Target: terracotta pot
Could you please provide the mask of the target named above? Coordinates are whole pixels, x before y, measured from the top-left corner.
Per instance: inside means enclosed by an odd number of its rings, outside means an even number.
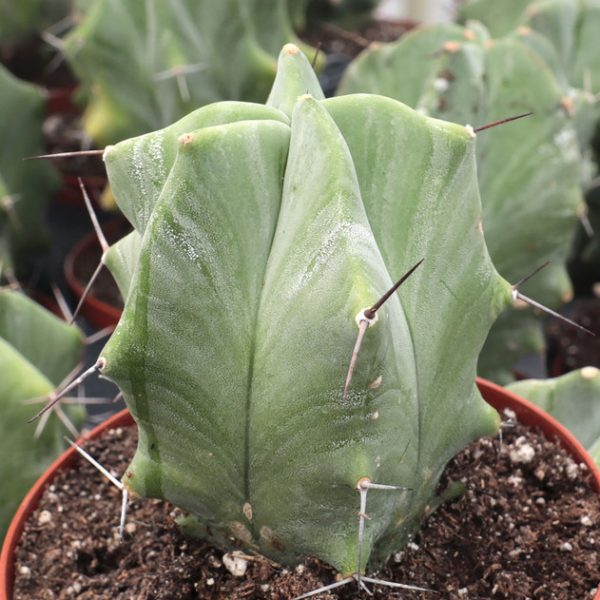
[[[75,270],[75,265],[79,257],[83,254],[98,246],[98,241],[95,233],[91,232],[79,241],[70,251],[65,258],[64,267],[64,272],[67,283],[72,292],[78,301],[82,296],[86,286],[76,277]],[[93,325],[100,329],[117,324],[122,313],[122,309],[112,305],[96,297],[90,292],[83,304],[81,312]],[[105,234],[109,234],[113,230],[118,230],[118,224],[109,223],[105,230]]]
[[[600,495],[600,470],[583,447],[568,430],[552,417],[533,404],[491,382],[478,378],[477,384],[485,400],[497,410],[509,409],[515,412],[520,422],[541,429],[549,439],[557,439],[562,446],[570,452],[576,462],[586,464],[592,475],[596,488]],[[46,472],[36,483],[22,502],[13,519],[5,538],[0,559],[0,600],[10,600],[12,596],[12,589],[14,578],[14,552],[23,530],[25,522],[34,510],[46,486],[50,484],[56,472],[69,466],[76,456],[76,451],[71,447],[50,466]],[[123,410],[95,428],[82,439],[86,440],[96,438],[105,430],[118,427],[125,427],[133,425],[133,419],[127,410]],[[600,600],[600,589],[599,589],[591,600]]]
[[[5,537],[0,558],[0,600],[11,600],[14,577],[14,562],[13,558],[14,552],[23,530],[25,522],[36,507],[45,489],[51,482],[57,471],[68,467],[78,455],[76,449],[70,448],[61,455],[47,470],[34,485],[22,502],[14,516]],[[81,439],[80,442],[98,437],[106,430],[113,428],[131,426],[135,423],[128,410],[124,409],[96,427]]]

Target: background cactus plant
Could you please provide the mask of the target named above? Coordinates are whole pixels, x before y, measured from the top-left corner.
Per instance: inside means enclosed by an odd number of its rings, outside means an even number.
[[[508,389],[538,405],[566,426],[580,441],[588,450],[595,461],[600,465],[600,371],[594,367],[585,367],[579,370],[574,371],[553,379],[541,380],[534,379],[515,382],[509,385]]]
[[[582,183],[587,184],[594,174],[590,146],[600,115],[598,96],[600,92],[600,58],[597,51],[596,37],[600,21],[600,3],[596,0],[545,0],[533,1],[511,0],[500,4],[479,0],[460,7],[463,18],[475,18],[484,23],[495,36],[509,34],[518,36],[541,56],[568,91],[565,97],[567,108],[575,115],[581,151],[587,162]],[[502,12],[506,23],[497,13]]]
[[[572,293],[565,266],[578,214],[585,210],[580,185],[582,174],[574,116],[564,108],[567,91],[537,53],[515,36],[492,41],[484,27],[475,23],[466,28],[451,24],[416,30],[395,43],[365,51],[350,67],[338,90],[339,95],[362,91],[382,94],[402,101],[431,116],[476,126],[514,115],[531,112],[536,114],[517,123],[496,128],[479,135],[477,143],[478,174],[484,213],[483,221],[487,243],[495,265],[503,276],[514,282],[545,260],[552,260],[552,265],[527,284],[526,292],[547,305],[556,306],[570,298]],[[511,311],[498,320],[484,349],[480,364],[480,373],[497,381],[511,380],[511,367],[519,356],[542,348],[543,339],[540,327],[528,311]]]
[[[140,444],[123,482],[137,494],[166,498],[190,513],[196,531],[222,545],[231,536],[275,559],[290,563],[303,555],[317,555],[344,573],[357,572],[357,482],[362,478],[411,487],[414,491],[372,493],[361,569],[402,545],[421,520],[446,462],[472,439],[497,432],[498,414],[483,402],[474,384],[476,359],[491,323],[510,299],[510,286],[498,275],[488,255],[481,229],[481,209],[476,178],[474,134],[465,127],[424,117],[397,101],[375,95],[356,95],[324,100],[309,62],[296,46],[287,45],[280,54],[278,75],[266,105],[226,102],[203,107],[167,128],[106,148],[104,159],[117,203],[136,230],[105,255],[127,300],[122,319],[102,353],[104,375],[117,382],[139,427]],[[351,386],[344,395],[344,383],[357,333],[356,314],[372,305],[398,277],[424,257],[424,263],[378,313],[377,321],[367,329]]]
[[[164,2],[157,0],[91,0],[79,4],[82,12],[81,21],[65,39],[65,52],[69,62],[89,92],[90,98],[84,116],[84,128],[96,142],[102,145],[165,126],[201,105],[224,99],[235,100],[264,101],[274,78],[277,54],[283,43],[296,40],[288,13],[288,0],[223,0],[217,3],[209,0],[186,0],[175,2]]]
[[[11,142],[2,145],[0,151],[0,258],[5,270],[12,269],[23,272],[29,269],[35,256],[47,244],[44,226],[45,210],[49,198],[58,183],[57,175],[49,164],[22,160],[25,157],[43,153],[41,128],[44,110],[44,97],[41,90],[12,76],[7,70],[0,66],[0,137]]]
[[[78,328],[66,324],[22,294],[5,288],[0,291],[0,452],[2,456],[0,463],[0,539],[3,535],[19,503],[35,481],[65,446],[63,436],[67,431],[55,412],[49,413],[38,438],[34,440],[31,425],[27,422],[31,414],[31,406],[24,401],[37,398],[41,399],[51,393],[69,374],[78,365],[83,345],[83,338]],[[85,413],[82,408],[75,406],[63,407],[73,423],[82,424]]]
[[[16,2],[9,0],[0,0],[0,45],[16,42],[38,33],[45,27],[52,25],[67,15],[71,4],[71,0],[20,0]]]
[[[519,27],[528,28],[544,36],[550,43],[554,50],[564,73],[574,87],[596,93],[600,92],[600,57],[597,51],[597,32],[600,25],[600,2],[596,0],[510,0],[500,3],[489,0],[475,0],[464,4],[459,11],[463,19],[475,19],[485,24],[495,37],[505,36]]]

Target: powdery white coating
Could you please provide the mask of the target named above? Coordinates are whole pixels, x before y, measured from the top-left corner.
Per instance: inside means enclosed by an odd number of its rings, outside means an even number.
[[[294,265],[295,275],[287,293],[287,298],[291,299],[313,279],[319,276],[324,268],[335,270],[337,264],[348,260],[348,255],[339,251],[344,247],[352,255],[363,257],[368,256],[374,253],[372,234],[370,230],[362,224],[349,221],[339,221],[333,225],[317,252],[310,256],[305,255],[302,261],[306,266],[298,272],[297,266],[300,261],[300,256]],[[307,237],[311,235],[312,224],[307,232]]]
[[[164,182],[166,178],[166,167],[164,155],[165,136],[163,132],[159,131],[134,142],[132,149],[129,171],[134,180],[135,187],[139,190],[138,197],[138,205],[135,211],[137,223],[147,223],[162,187],[157,187],[157,182]]]

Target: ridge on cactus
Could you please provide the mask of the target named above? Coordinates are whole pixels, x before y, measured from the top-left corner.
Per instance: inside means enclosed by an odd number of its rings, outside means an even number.
[[[117,383],[139,428],[139,446],[122,482],[132,493],[167,499],[187,512],[186,527],[224,547],[232,535],[246,546],[287,564],[307,555],[317,556],[347,575],[375,565],[404,544],[426,514],[445,464],[471,440],[498,432],[499,416],[481,397],[474,384],[477,356],[492,323],[511,299],[511,287],[494,269],[483,238],[475,161],[475,134],[464,126],[425,117],[397,101],[380,96],[361,94],[325,100],[308,61],[295,45],[286,45],[280,53],[277,76],[266,105],[226,101],[202,107],[166,128],[107,147],[104,157],[115,200],[136,230],[107,251],[103,259],[113,273],[125,298],[124,316],[100,356],[103,374]],[[377,319],[367,328],[347,394],[343,389],[358,331],[356,316],[372,305],[423,257],[423,264],[377,312]],[[367,481],[412,489],[372,492],[359,566],[357,537],[358,482]]]
[[[80,4],[79,24],[66,36],[64,52],[69,63],[89,93],[89,101],[83,117],[84,128],[94,141],[102,145],[166,126],[199,106],[224,99],[264,102],[274,78],[277,54],[283,43],[298,41],[292,29],[287,0],[180,0],[176,3],[157,0],[92,0]]]
[[[83,337],[79,329],[68,325],[19,292],[3,288],[0,292],[0,453],[2,457],[0,464],[0,538],[2,537],[19,503],[31,486],[65,447],[63,436],[66,430],[57,413],[49,413],[46,422],[40,422],[37,440],[32,434],[31,427],[27,421],[32,407],[23,401],[39,397],[40,402],[60,384],[78,364],[83,346]],[[85,412],[79,406],[62,407],[70,420],[76,424],[82,424]]]
[[[585,210],[581,189],[581,156],[578,148],[575,118],[562,106],[569,89],[559,82],[537,53],[516,36],[493,40],[481,24],[473,23],[466,27],[450,24],[414,30],[395,43],[382,45],[362,53],[349,68],[338,90],[339,95],[360,92],[379,93],[407,103],[419,111],[435,117],[477,126],[515,115],[532,112],[530,117],[482,132],[478,137],[477,148],[478,177],[483,207],[483,223],[488,248],[498,271],[510,281],[517,281],[532,268],[548,260],[553,264],[528,284],[525,291],[546,305],[556,308],[573,294],[565,266],[579,213]],[[491,333],[480,360],[480,373],[499,382],[512,379],[511,368],[520,356],[543,349],[543,338],[538,319],[529,311],[513,310],[501,316]]]

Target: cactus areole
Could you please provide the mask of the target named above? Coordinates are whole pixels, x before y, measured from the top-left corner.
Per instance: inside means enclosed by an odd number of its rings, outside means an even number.
[[[359,480],[412,489],[371,491],[360,569],[374,565],[405,543],[426,513],[445,463],[473,439],[497,432],[499,415],[481,399],[474,382],[477,356],[493,321],[510,299],[510,286],[495,271],[483,238],[472,129],[422,116],[397,101],[374,95],[353,95],[325,100],[308,60],[294,45],[286,45],[280,54],[277,77],[266,105],[226,102],[205,106],[167,128],[108,147],[104,158],[116,201],[136,230],[109,249],[104,258],[126,299],[123,317],[103,352],[104,374],[118,384],[139,427],[139,447],[123,481],[133,493],[167,499],[188,513],[185,525],[220,545],[233,539],[278,561],[291,564],[307,555],[317,556],[346,574],[357,572]],[[425,262],[381,308],[367,329],[347,394],[344,385],[358,330],[356,318],[423,257]]]

